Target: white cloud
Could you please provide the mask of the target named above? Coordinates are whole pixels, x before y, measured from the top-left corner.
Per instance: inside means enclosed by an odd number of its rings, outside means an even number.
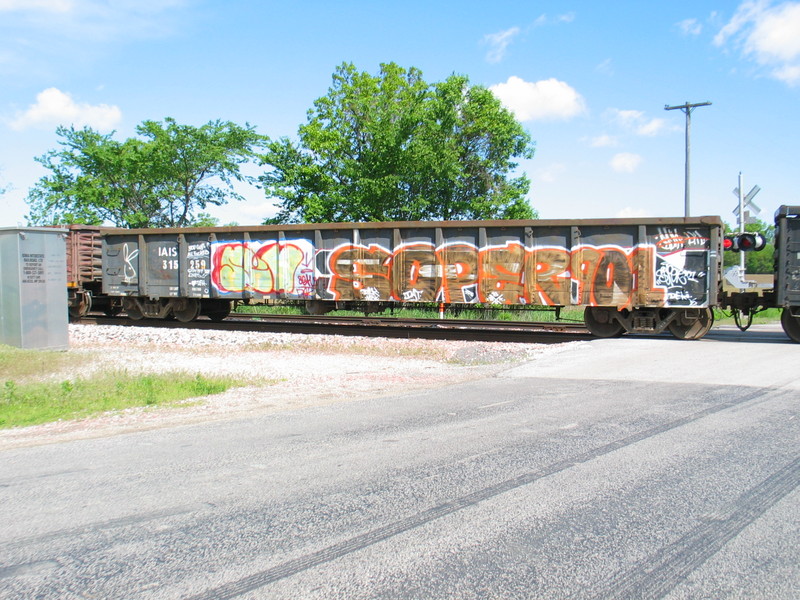
[[[186,17],[185,11],[179,10],[186,6],[187,0],[84,0],[0,0],[0,14],[5,13],[6,24],[13,27],[17,24],[24,26],[31,36],[40,35],[44,43],[51,45],[54,40],[79,40],[84,44],[94,42],[116,42],[132,39],[160,37],[171,34]]]
[[[619,124],[628,129],[635,128],[644,118],[644,114],[642,111],[632,110],[628,110],[612,109],[611,112],[612,116]]]
[[[528,82],[516,76],[510,76],[507,82],[494,85],[489,88],[502,103],[507,108],[513,112],[519,121],[528,121],[546,119],[569,119],[585,112],[585,102],[582,96],[573,88],[566,83],[553,78],[536,82]]]
[[[5,11],[25,11],[29,12],[42,10],[46,12],[67,12],[73,8],[74,4],[72,0],[0,0],[0,12]]]
[[[611,160],[610,165],[613,170],[620,173],[634,173],[643,160],[641,156],[633,153],[618,153]]]
[[[534,21],[533,26],[543,26],[552,23],[572,23],[575,19],[575,12],[568,12],[554,17],[550,17],[546,14],[542,14]]]
[[[646,209],[633,207],[626,207],[617,212],[615,216],[617,218],[644,218],[652,216]]]
[[[613,64],[612,59],[608,58],[600,63],[595,67],[595,71],[604,75],[614,75]]]
[[[618,140],[614,137],[607,134],[603,134],[588,140],[590,146],[598,148],[605,147],[613,147],[618,145]]]
[[[110,106],[105,104],[93,105],[75,102],[72,97],[56,88],[48,88],[37,95],[36,103],[29,106],[27,110],[21,113],[10,123],[10,127],[15,130],[22,130],[30,128],[50,128],[59,125],[81,127],[86,126],[105,131],[113,129],[121,119],[121,110],[116,106]]]
[[[644,112],[636,110],[627,110],[611,109],[609,112],[612,119],[624,128],[633,132],[637,135],[651,137],[656,135],[669,128],[668,122],[662,118],[648,118]]]
[[[676,24],[678,28],[679,28],[683,35],[692,36],[696,36],[702,34],[702,25],[698,23],[696,19],[686,19]]]
[[[533,174],[535,180],[546,183],[555,183],[561,175],[566,172],[567,168],[563,163],[554,163],[547,166],[535,170]]]
[[[643,123],[637,128],[636,133],[643,136],[655,136],[667,127],[667,123],[665,119],[659,118],[654,118]]]
[[[488,34],[484,36],[484,43],[488,44],[490,48],[486,56],[487,63],[497,63],[503,60],[505,56],[507,48],[513,40],[520,32],[519,26],[511,28],[494,34]]]
[[[715,36],[714,43],[718,46],[723,46],[730,42],[741,49],[743,55],[754,59],[757,63],[770,69],[770,75],[792,85],[800,83],[800,2],[785,2],[774,6],[767,0],[749,0],[741,3],[733,17]]]
[[[762,13],[756,21],[755,26],[747,41],[746,49],[756,54],[759,60],[764,63],[789,61],[797,58],[800,53],[800,3],[787,3]]]
[[[773,76],[777,79],[785,82],[790,85],[795,85],[800,84],[800,65],[787,65],[783,67],[773,70]]]

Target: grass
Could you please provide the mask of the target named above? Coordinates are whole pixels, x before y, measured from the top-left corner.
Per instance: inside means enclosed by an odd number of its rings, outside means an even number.
[[[773,323],[780,322],[782,311],[780,308],[771,308],[757,312],[753,316],[753,323],[758,324]],[[714,309],[715,320],[715,324],[734,324],[735,322],[732,313],[728,311],[723,311],[719,309]],[[746,321],[746,317],[742,317],[742,321]]]
[[[87,360],[85,356],[75,357],[68,353],[22,350],[0,345],[0,428],[35,425],[59,420],[78,419],[109,411],[116,411],[134,407],[149,407],[175,404],[191,398],[220,393],[230,388],[243,384],[232,378],[203,376],[184,373],[142,374],[133,375],[123,371],[105,371],[88,378],[65,379],[60,381],[42,381],[42,377],[51,377],[65,367],[79,365]]]
[[[0,382],[9,379],[24,379],[45,376],[69,368],[78,368],[92,360],[88,357],[61,351],[55,351],[23,350],[0,344]]]
[[[233,380],[218,377],[208,378],[198,375],[183,374],[133,375],[109,372],[90,379],[78,379],[55,382],[18,384],[8,379],[0,390],[0,428],[33,425],[60,420],[78,419],[109,411],[116,411],[128,408],[174,404],[190,398],[220,393],[235,385]]]
[[[555,320],[555,311],[551,309],[536,309],[528,307],[522,307],[514,309],[503,307],[475,305],[465,308],[456,306],[448,308],[444,313],[444,319],[456,319],[551,322]],[[434,303],[404,304],[399,304],[393,309],[388,309],[381,313],[373,313],[377,316],[405,318],[432,319],[439,319],[438,305]],[[296,304],[269,304],[238,305],[234,312],[243,313],[256,313],[282,315],[300,315],[307,314],[302,305]],[[564,308],[561,312],[561,320],[569,321],[571,320],[582,321],[583,315],[583,309]],[[351,310],[337,310],[329,313],[329,316],[364,316],[363,312]]]

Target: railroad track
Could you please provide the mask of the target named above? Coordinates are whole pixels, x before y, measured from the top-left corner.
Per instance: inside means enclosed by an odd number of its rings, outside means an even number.
[[[592,338],[582,323],[560,322],[517,322],[482,320],[436,319],[410,319],[390,317],[341,317],[298,315],[271,315],[247,313],[234,313],[223,321],[216,322],[203,318],[186,323],[173,320],[151,319],[132,320],[122,316],[111,317],[98,315],[89,315],[81,319],[82,323],[137,327],[151,327],[239,331],[258,331],[398,338],[468,340],[528,343],[555,343]]]

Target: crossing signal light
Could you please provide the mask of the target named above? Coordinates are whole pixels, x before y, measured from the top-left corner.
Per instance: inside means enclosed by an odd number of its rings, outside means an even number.
[[[735,251],[758,251],[763,249],[766,244],[766,240],[761,234],[752,232],[747,232],[728,236],[724,238],[723,246],[724,250]]]

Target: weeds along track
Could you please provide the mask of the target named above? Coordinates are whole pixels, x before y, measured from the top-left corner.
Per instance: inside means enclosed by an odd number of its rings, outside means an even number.
[[[234,314],[220,322],[216,322],[203,318],[186,323],[174,320],[152,319],[132,320],[123,316],[112,317],[92,315],[82,318],[80,323],[91,324],[115,325],[127,327],[149,327],[241,331],[256,331],[332,335],[421,339],[463,340],[530,343],[559,343],[592,338],[583,324],[566,322],[512,322],[508,321],[404,318],[386,317],[341,317],[298,315]]]

